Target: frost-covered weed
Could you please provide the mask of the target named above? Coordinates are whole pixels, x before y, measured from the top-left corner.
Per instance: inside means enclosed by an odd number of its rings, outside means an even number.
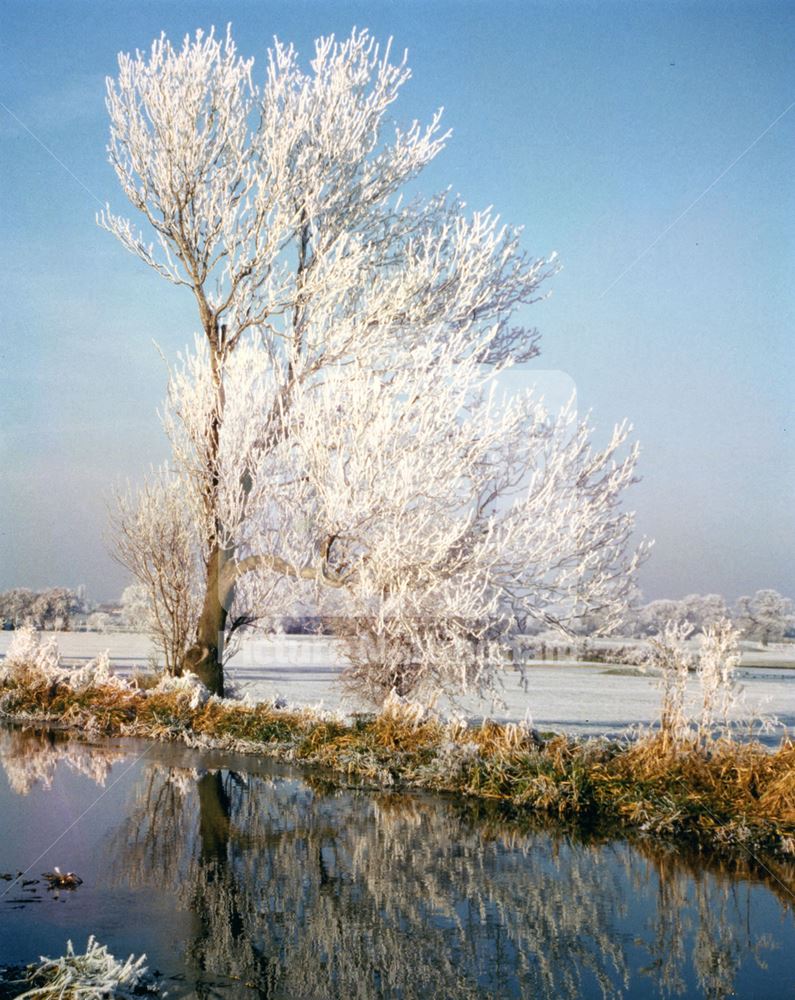
[[[175,694],[186,698],[190,708],[194,710],[206,704],[210,697],[210,691],[195,674],[189,672],[177,677],[166,675],[160,680],[158,684],[147,692],[149,695],[168,694]]]
[[[735,682],[735,671],[740,661],[739,632],[728,619],[724,619],[706,628],[698,659],[697,673],[701,690],[701,709],[699,723],[699,737],[702,742],[708,742],[717,726],[725,735],[729,730],[729,715],[732,708],[737,704],[740,691]]]
[[[60,654],[55,636],[41,642],[35,629],[28,623],[16,631],[7,651],[4,663],[0,669],[0,682],[11,680],[23,670],[32,670],[46,679],[59,680],[62,673]]]
[[[649,641],[649,648],[646,665],[659,670],[661,695],[660,724],[661,731],[677,743],[685,740],[690,733],[690,723],[686,706],[686,693],[688,677],[695,664],[693,656],[684,647],[694,628],[688,623],[671,622],[667,623],[660,633]]]
[[[109,656],[109,652],[105,650],[84,666],[70,671],[65,680],[69,687],[76,691],[85,690],[89,688],[102,686],[126,689],[130,687],[128,683],[113,672]]]
[[[447,739],[441,743],[431,761],[425,766],[423,776],[434,784],[441,782],[454,785],[465,779],[470,769],[480,758],[479,746],[472,742],[460,742],[455,739]]]
[[[155,994],[159,992],[152,984],[147,972],[145,954],[137,958],[131,955],[125,962],[118,961],[105,946],[100,945],[92,935],[88,940],[86,953],[76,955],[71,940],[67,944],[67,954],[55,959],[42,958],[39,965],[30,967],[20,985],[30,985],[29,989],[19,994],[17,1000],[60,1000],[67,997],[76,1000],[103,1000],[107,998],[131,998],[146,993]]]
[[[735,730],[745,722],[750,736],[755,731],[770,731],[777,723],[773,718],[746,718],[738,720],[730,718],[742,701],[742,688],[736,683],[736,670],[740,662],[739,632],[728,619],[721,619],[705,629],[698,654],[687,651],[685,644],[694,629],[689,623],[668,622],[660,634],[650,640],[645,665],[659,670],[661,693],[660,730],[676,744],[693,741],[705,747],[718,738],[731,738]],[[688,684],[691,676],[697,686],[688,699]]]
[[[401,695],[393,688],[384,701],[379,714],[381,718],[387,719],[393,722],[413,727],[419,726],[425,723],[441,721],[439,715],[432,706],[427,705],[422,702]]]
[[[22,682],[27,685],[48,684],[56,683],[65,685],[75,692],[80,692],[92,687],[113,687],[126,690],[129,686],[126,681],[114,674],[107,650],[102,652],[98,656],[81,667],[70,667],[62,662],[56,639],[52,637],[42,641],[34,628],[27,625],[17,630],[10,644],[5,660],[0,668],[0,684]]]

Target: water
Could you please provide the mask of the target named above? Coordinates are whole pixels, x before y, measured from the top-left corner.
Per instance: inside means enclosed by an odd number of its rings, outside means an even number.
[[[680,853],[519,824],[492,807],[467,805],[456,799],[336,788],[320,777],[252,758],[116,739],[92,745],[60,734],[0,728],[0,873],[32,868],[26,880],[59,866],[84,878],[77,890],[51,892],[43,882],[25,887],[0,880],[0,966],[63,953],[68,938],[81,950],[91,932],[118,957],[145,951],[171,997],[324,998],[645,998],[662,996],[776,998],[795,997],[795,902],[786,887],[748,864],[709,867]],[[793,867],[775,873],[791,886]]]

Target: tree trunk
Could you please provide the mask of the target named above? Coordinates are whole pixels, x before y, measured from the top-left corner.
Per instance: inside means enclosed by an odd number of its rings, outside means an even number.
[[[201,847],[200,859],[203,864],[213,861],[226,865],[230,828],[230,802],[223,785],[222,772],[204,774],[197,782],[197,788],[199,800],[200,840]]]
[[[207,566],[204,601],[197,627],[196,641],[184,656],[184,668],[196,674],[212,694],[224,697],[223,658],[223,645],[227,611],[220,583],[226,554],[218,544],[218,462],[220,431],[224,406],[224,392],[219,351],[226,327],[218,328],[217,317],[210,312],[202,288],[197,291],[204,330],[209,344],[212,376],[216,394],[216,407],[211,417],[208,453],[206,457],[208,477],[205,498],[208,513],[214,521],[216,534],[212,541]]]
[[[223,656],[224,635],[227,613],[220,584],[220,578],[224,554],[217,546],[212,552],[208,562],[205,594],[201,615],[198,622],[196,642],[187,651],[184,658],[184,669],[195,673],[212,694],[224,697]]]

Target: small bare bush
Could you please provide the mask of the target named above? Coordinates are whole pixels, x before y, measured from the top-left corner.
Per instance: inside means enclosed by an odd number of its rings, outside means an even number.
[[[176,675],[181,672],[184,655],[194,640],[200,608],[200,599],[196,590],[196,581],[200,579],[194,517],[186,501],[183,485],[164,467],[151,476],[137,493],[131,491],[116,494],[112,516],[114,557],[133,574],[140,588],[144,607],[139,614],[145,629],[163,655],[167,674]]]

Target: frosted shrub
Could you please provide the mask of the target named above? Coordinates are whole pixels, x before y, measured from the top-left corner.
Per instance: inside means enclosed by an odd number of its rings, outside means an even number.
[[[30,666],[45,672],[57,671],[61,664],[58,646],[55,637],[51,637],[42,642],[33,626],[28,624],[16,631],[6,655],[6,664],[16,666]]]
[[[35,686],[54,683],[63,684],[76,692],[84,691],[92,687],[112,687],[122,689],[130,687],[125,681],[114,674],[107,650],[102,652],[98,656],[81,667],[75,668],[62,663],[56,640],[53,636],[42,642],[33,628],[27,625],[17,631],[10,645],[4,662],[0,669],[0,684],[11,682],[25,686]]]

